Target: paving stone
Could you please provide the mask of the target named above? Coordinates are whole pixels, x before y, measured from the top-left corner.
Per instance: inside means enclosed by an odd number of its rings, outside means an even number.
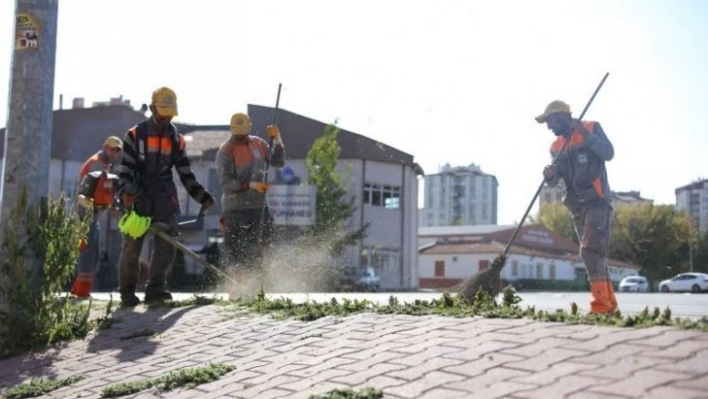
[[[552,397],[565,397],[574,393],[582,391],[589,387],[593,387],[599,384],[603,384],[609,381],[605,379],[575,375],[567,375],[559,378],[548,384],[532,387],[527,385],[526,389],[521,389],[514,394],[531,399],[544,399]],[[521,380],[524,378],[518,378],[513,381]]]
[[[585,352],[559,348],[550,347],[539,355],[531,357],[528,357],[523,360],[515,362],[510,362],[505,364],[506,367],[515,368],[536,372],[541,372],[546,370],[554,364],[563,362],[567,360],[571,360],[576,357],[585,354]]]
[[[708,348],[704,342],[699,341],[683,340],[685,341],[675,342],[673,345],[659,349],[653,350],[646,350],[642,355],[651,357],[672,358],[677,360],[700,356],[704,361],[708,359],[708,351],[705,350]]]
[[[392,372],[400,370],[410,370],[405,367],[406,366],[387,363],[378,363],[362,369],[360,371],[348,373],[334,379],[332,380],[335,382],[353,386],[363,384],[372,379],[378,376],[384,375],[396,377]],[[339,370],[346,369],[348,365],[336,367]],[[400,377],[401,380],[406,380],[410,378]]]
[[[629,328],[609,327],[593,327],[601,332],[596,339],[588,340],[581,342],[574,341],[567,344],[569,349],[582,350],[590,352],[598,352],[612,347],[619,346],[618,344],[629,344],[636,343],[636,340],[648,339],[663,334],[664,330],[659,328],[633,329]]]
[[[463,379],[466,377],[450,373],[436,371],[424,375],[417,379],[410,381],[406,384],[386,389],[386,391],[403,398],[413,398],[422,397],[423,393],[437,387],[442,387],[455,390],[454,383]]]
[[[593,391],[613,393],[620,392],[630,396],[639,397],[655,388],[674,382],[691,379],[694,376],[684,374],[648,369],[644,369],[636,372],[629,377],[620,380],[611,384],[593,388]]]
[[[449,369],[445,368],[452,366],[456,366],[465,362],[461,360],[445,358],[439,358],[431,357],[425,362],[412,367],[407,367],[399,371],[394,371],[387,373],[387,375],[396,378],[411,380],[415,380],[424,376],[429,373],[436,371],[440,371],[444,373],[449,373]]]
[[[436,316],[386,315],[367,313],[337,318],[329,317],[310,322],[294,320],[276,320],[260,315],[231,316],[219,306],[205,306],[200,308],[160,310],[138,307],[135,313],[123,311],[124,321],[85,339],[66,343],[41,353],[0,359],[0,393],[34,376],[62,378],[82,374],[85,379],[44,396],[54,398],[100,398],[101,391],[110,384],[156,377],[175,370],[205,365],[210,362],[225,362],[238,368],[215,381],[192,388],[164,392],[150,390],[131,396],[145,398],[301,398],[335,389],[374,387],[384,390],[385,397],[393,399],[471,397],[525,399],[545,397],[593,398],[708,398],[708,333],[667,327],[641,329],[544,323],[526,319],[457,318]],[[120,339],[147,328],[158,331],[157,338]]]
[[[446,371],[471,377],[475,377],[485,373],[489,369],[500,367],[508,363],[517,361],[521,359],[526,359],[519,356],[509,355],[501,353],[489,353],[478,359],[471,361],[467,361],[457,366],[450,366],[443,369]]]
[[[314,386],[320,383],[327,382],[341,376],[349,374],[347,371],[334,369],[327,369],[305,378],[299,378],[299,379],[289,383],[281,384],[277,387],[299,392],[309,390]]]
[[[668,385],[666,386],[661,386],[650,390],[642,394],[642,398],[654,398],[658,399],[673,398],[681,397],[679,398],[698,399],[704,399],[708,398],[707,386],[702,389],[687,389],[684,387],[679,387],[675,385]]]
[[[704,373],[698,377],[690,379],[678,381],[673,384],[678,387],[684,387],[694,389],[701,389],[706,390],[708,386],[708,373],[704,372]],[[707,368],[708,366],[703,365]]]
[[[611,362],[603,362],[587,363],[596,365],[600,367],[589,370],[581,371],[580,374],[584,376],[595,377],[619,380],[626,380],[639,371],[656,367],[661,364],[666,364],[671,362],[667,359],[659,359],[637,356],[632,356],[614,360]],[[576,359],[573,361],[584,362],[584,359]]]
[[[467,377],[462,381],[446,384],[445,388],[465,390],[469,392],[475,392],[484,389],[490,385],[502,382],[515,380],[516,377],[527,376],[531,373],[525,371],[501,367],[495,367],[487,370],[481,374],[471,377]]]
[[[373,355],[369,357],[364,359],[357,359],[356,361],[338,366],[339,369],[354,371],[363,371],[367,369],[383,363],[389,362],[395,359],[399,359],[408,355],[400,353],[394,352],[380,352],[372,354]]]
[[[564,377],[577,374],[582,371],[591,370],[601,366],[581,363],[574,363],[569,361],[567,362],[557,363],[543,370],[537,371],[525,376],[514,378],[510,381],[541,386],[549,385]],[[508,363],[509,367],[513,367],[515,363]]]

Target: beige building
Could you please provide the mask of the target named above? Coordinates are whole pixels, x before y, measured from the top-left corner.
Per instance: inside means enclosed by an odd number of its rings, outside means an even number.
[[[420,288],[439,289],[449,288],[461,283],[474,274],[488,267],[503,252],[516,226],[453,226],[449,227],[419,227],[419,250],[418,263]],[[539,225],[529,225],[521,228],[509,250],[505,266],[501,274],[502,278],[510,283],[524,279],[551,280],[571,280],[586,281],[587,276],[584,265],[580,258],[578,245]],[[619,261],[608,259],[611,281],[618,282],[625,276],[638,274],[639,267]]]

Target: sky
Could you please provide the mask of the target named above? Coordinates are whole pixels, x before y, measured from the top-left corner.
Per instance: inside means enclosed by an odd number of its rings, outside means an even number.
[[[498,179],[498,224],[518,223],[541,182],[543,167],[550,162],[549,147],[555,136],[534,119],[552,99],[566,100],[577,117],[606,73],[610,75],[583,119],[599,121],[615,147],[615,158],[607,164],[610,186],[614,191],[637,191],[657,204],[675,204],[674,189],[708,176],[708,107],[708,2],[697,0],[454,1],[212,0],[190,1],[158,0],[60,0],[54,94],[56,110],[62,94],[67,109],[74,97],[84,97],[87,104],[121,96],[137,107],[149,101],[153,89],[165,85],[177,91],[181,123],[228,124],[232,113],[245,111],[248,104],[274,106],[279,82],[282,86],[280,108],[367,136],[411,155],[427,174],[437,173],[440,167],[476,165]],[[0,0],[0,81],[9,82],[13,49],[14,0]],[[7,121],[8,86],[1,86],[0,121]],[[288,134],[285,128],[281,133],[287,149]]]

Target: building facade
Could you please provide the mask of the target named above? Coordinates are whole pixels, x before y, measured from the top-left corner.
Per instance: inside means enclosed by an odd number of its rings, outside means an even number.
[[[676,205],[676,209],[686,211],[689,215],[693,217],[697,225],[701,231],[708,231],[708,179],[700,179],[692,183],[675,189]]]
[[[348,267],[361,272],[371,265],[380,278],[380,289],[413,289],[417,287],[417,243],[418,177],[424,173],[412,156],[370,138],[341,128],[336,138],[341,149],[337,169],[343,179],[347,192],[345,199],[353,198],[356,210],[348,222],[349,231],[354,231],[366,224],[370,225],[365,236],[358,244],[346,248],[344,254],[338,259],[331,260],[333,266]],[[278,125],[281,131],[286,151],[286,166],[303,185],[307,183],[307,170],[305,160],[315,140],[323,135],[326,124],[279,108],[278,113]],[[210,192],[218,199],[221,195],[215,168],[215,156],[220,144],[230,137],[229,126],[193,126],[183,125],[182,130],[188,139],[187,144],[192,167],[197,177],[209,182]],[[264,137],[265,127],[272,122],[274,108],[248,104],[248,114],[252,121],[254,134]],[[183,188],[178,184],[182,206],[188,213],[197,212]],[[206,218],[205,225],[206,239],[214,233],[218,226],[216,218],[210,220]],[[269,176],[270,181],[275,183],[283,171],[274,167]]]
[[[421,215],[421,226],[479,225],[497,224],[497,195],[498,183],[495,176],[483,173],[480,167],[473,164],[466,167],[452,167],[448,164],[441,168],[437,174],[425,175],[424,180],[424,206]]]
[[[483,269],[488,268],[504,249],[509,241],[516,226],[452,226],[450,227],[420,227],[419,268],[419,288],[442,289],[456,286]],[[509,250],[505,266],[502,270],[501,278],[511,283],[521,280],[553,280],[576,281],[583,285],[587,280],[585,267],[578,253],[578,245],[539,225],[529,225],[521,228]],[[619,261],[607,259],[608,267],[612,282],[618,282],[626,276],[638,274],[639,267]]]

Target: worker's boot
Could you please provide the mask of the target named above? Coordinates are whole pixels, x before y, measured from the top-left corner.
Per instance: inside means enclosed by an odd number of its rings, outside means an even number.
[[[601,314],[612,314],[617,308],[616,300],[613,301],[614,295],[611,283],[605,282],[592,282],[591,287],[592,299],[590,303],[590,313]]]
[[[166,290],[164,286],[148,285],[145,290],[145,303],[155,302],[159,302],[168,300],[172,300],[172,296],[170,292]]]
[[[616,297],[614,291],[614,287],[612,282],[610,281],[611,282],[607,282],[608,290],[611,304],[612,304],[613,311],[617,310],[618,309],[618,305]]]
[[[92,273],[79,273],[76,279],[71,288],[71,293],[77,297],[81,299],[90,297],[91,289],[94,276]]]
[[[140,300],[135,294],[135,285],[130,287],[125,287],[120,289],[121,299],[121,307],[134,307],[140,304]]]

